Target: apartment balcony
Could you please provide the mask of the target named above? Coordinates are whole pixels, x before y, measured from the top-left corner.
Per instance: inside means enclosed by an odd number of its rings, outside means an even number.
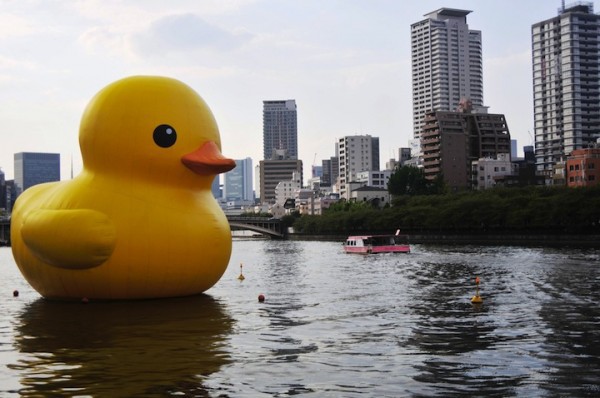
[[[422,145],[427,144],[432,144],[439,143],[440,139],[440,135],[439,132],[428,132],[426,128],[425,127],[422,131],[421,136],[421,141]]]
[[[437,129],[433,131],[429,130],[425,127],[422,135],[421,136],[422,141],[427,142],[435,142],[439,141],[439,130],[437,130]]]
[[[441,164],[441,160],[438,153],[437,155],[432,155],[428,157],[424,156],[422,157],[424,167],[439,167]]]
[[[436,175],[440,173],[441,172],[441,168],[439,167],[424,167],[423,171],[426,176],[429,175]]]
[[[428,156],[423,156],[423,163],[424,167],[438,167],[441,163],[441,161],[439,157],[439,153],[434,155]]]
[[[427,154],[432,153],[439,154],[441,146],[439,144],[425,145],[422,144],[421,147],[423,154],[424,157],[426,153]]]

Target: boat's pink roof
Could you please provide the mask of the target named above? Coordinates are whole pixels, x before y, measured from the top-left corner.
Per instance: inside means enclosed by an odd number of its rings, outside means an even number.
[[[400,235],[395,235],[389,234],[391,235],[364,235],[354,236],[350,236],[346,239],[361,239],[377,237],[387,237],[402,236],[406,236],[402,234]]]

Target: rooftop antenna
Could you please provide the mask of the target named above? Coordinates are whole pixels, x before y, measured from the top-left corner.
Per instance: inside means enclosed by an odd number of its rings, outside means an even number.
[[[561,2],[562,10],[564,13],[565,9],[565,1],[563,0]]]

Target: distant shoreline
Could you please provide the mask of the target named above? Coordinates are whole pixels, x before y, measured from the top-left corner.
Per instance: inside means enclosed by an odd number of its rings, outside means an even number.
[[[410,243],[419,244],[482,245],[521,246],[575,247],[582,248],[600,248],[600,235],[538,234],[435,234],[408,234]],[[288,240],[312,240],[335,241],[343,242],[347,236],[333,235],[307,235],[294,233],[288,235]]]

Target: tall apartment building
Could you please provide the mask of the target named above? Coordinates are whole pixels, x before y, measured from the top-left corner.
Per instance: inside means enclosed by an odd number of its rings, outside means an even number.
[[[413,102],[413,133],[415,139],[420,139],[425,113],[432,111],[456,111],[461,99],[469,98],[475,108],[483,105],[483,89],[482,44],[481,31],[469,29],[466,17],[471,11],[448,8],[442,8],[424,15],[425,19],[411,25],[411,47]]]
[[[379,138],[368,135],[356,135],[354,136],[347,136],[340,138],[336,144],[336,154],[339,160],[339,189],[340,197],[349,199],[349,183],[356,179],[357,173],[364,171],[379,171]]]
[[[535,136],[535,153],[537,170],[543,172],[550,180],[555,163],[565,161],[567,156],[574,150],[591,146],[600,135],[600,15],[593,14],[593,3],[579,2],[565,8],[560,8],[557,16],[532,25],[532,46]]]
[[[275,100],[273,101],[263,101],[263,158],[266,160],[272,159],[275,155],[275,150],[285,150],[289,159],[298,159],[297,119],[297,109],[295,100]]]
[[[426,178],[431,180],[441,175],[448,186],[455,191],[471,187],[472,175],[472,162],[482,158],[495,158],[500,154],[506,154],[509,158],[511,148],[509,131],[504,115],[500,114],[432,111],[426,114],[424,127],[421,139],[422,143],[424,174]]]
[[[14,180],[18,195],[31,186],[47,182],[60,181],[60,154],[50,153],[42,153],[22,152],[14,154]]]
[[[235,159],[236,167],[224,174],[223,196],[224,200],[228,202],[232,201],[247,202],[251,202],[254,200],[252,178],[253,172],[252,159],[248,157],[244,159]]]

